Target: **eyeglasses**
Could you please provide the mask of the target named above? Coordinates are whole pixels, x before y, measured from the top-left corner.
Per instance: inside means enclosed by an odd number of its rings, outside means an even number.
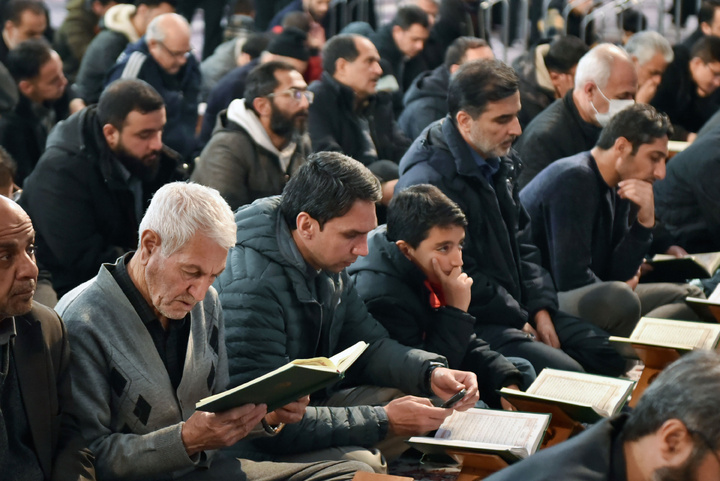
[[[712,68],[709,63],[705,63],[705,65],[715,78],[720,78],[720,71],[717,71]]]
[[[175,58],[189,58],[193,54],[194,50],[191,46],[187,51],[174,51],[170,49],[161,41],[156,41],[168,54]]]
[[[306,98],[309,104],[312,104],[314,99],[314,92],[299,89],[295,88],[290,88],[280,92],[269,93],[266,97],[275,97],[281,95],[289,96],[297,101],[301,101],[303,97]]]

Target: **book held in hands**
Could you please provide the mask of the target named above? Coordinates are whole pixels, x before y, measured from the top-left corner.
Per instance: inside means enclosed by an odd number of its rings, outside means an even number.
[[[368,346],[366,342],[360,341],[330,358],[297,359],[273,371],[241,385],[218,394],[200,400],[196,405],[196,410],[211,412],[220,412],[246,404],[266,404],[268,413],[302,397],[317,391],[338,381],[343,378],[346,371]]]
[[[455,451],[483,454],[497,455],[507,462],[512,463],[525,458],[537,451],[541,443],[550,421],[550,415],[497,410],[478,409],[474,408],[464,412],[456,411],[445,420],[436,433],[434,437],[422,436],[411,437],[407,442],[420,451],[427,454],[444,454]]]
[[[642,275],[641,282],[685,282],[689,279],[712,277],[713,273],[720,267],[720,252],[713,252],[709,253],[698,253],[680,257],[664,254],[657,254],[648,263],[654,268],[649,272]]]

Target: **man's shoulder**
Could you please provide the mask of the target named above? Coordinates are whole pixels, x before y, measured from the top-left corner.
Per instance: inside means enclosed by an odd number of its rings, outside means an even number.
[[[16,323],[21,323],[27,326],[31,326],[37,323],[41,326],[43,336],[49,344],[53,341],[60,340],[63,336],[63,325],[57,313],[48,307],[33,301],[32,309],[28,313],[16,317]],[[18,325],[18,330],[22,327]]]
[[[549,135],[560,135],[567,132],[568,124],[562,120],[570,117],[571,113],[562,99],[557,99],[533,119],[528,125],[520,138],[521,142],[523,138],[534,137]]]
[[[56,312],[62,317],[69,330],[77,323],[92,323],[94,319],[99,319],[103,317],[102,313],[111,312],[118,316],[120,301],[124,296],[121,289],[105,266],[104,264],[97,275],[69,291],[61,298],[55,308]],[[129,301],[125,298],[129,307]]]

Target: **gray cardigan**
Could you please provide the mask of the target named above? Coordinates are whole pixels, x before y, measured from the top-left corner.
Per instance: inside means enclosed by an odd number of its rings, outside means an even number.
[[[118,479],[161,479],[165,476],[176,477],[202,465],[208,465],[213,453],[209,452],[189,458],[181,439],[182,424],[194,411],[196,402],[202,398],[224,390],[228,382],[228,370],[221,309],[214,289],[210,288],[203,302],[198,303],[191,312],[191,329],[182,380],[176,392],[159,355],[146,328],[108,269],[109,265],[103,265],[97,276],[74,289],[62,298],[56,309],[66,322],[73,352],[71,371],[75,402],[73,414],[77,416],[81,430],[96,458],[98,477],[105,480]]]

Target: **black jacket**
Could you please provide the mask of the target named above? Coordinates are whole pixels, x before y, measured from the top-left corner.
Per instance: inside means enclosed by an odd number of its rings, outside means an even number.
[[[315,93],[315,98],[310,107],[309,124],[309,131],[312,142],[313,151],[339,151],[367,165],[377,160],[387,159],[398,162],[412,142],[401,131],[394,119],[391,98],[386,94],[379,94],[370,98],[364,107],[359,111],[355,111],[355,95],[352,89],[338,82],[325,71],[321,79],[312,83],[309,89]],[[358,119],[361,115],[368,120],[371,136],[377,151],[376,159],[365,154],[362,129]]]
[[[673,62],[666,69],[656,93],[650,103],[658,110],[667,114],[672,122],[674,130],[673,139],[678,140],[686,140],[689,133],[697,133],[720,107],[720,89],[715,90],[712,94],[706,97],[698,97],[697,92],[697,85],[692,78],[689,67],[691,56],[689,51],[681,45],[677,45],[673,48],[674,54]]]
[[[583,120],[575,104],[570,90],[562,99],[558,99],[532,120],[518,140],[514,147],[525,165],[519,178],[519,184],[521,188],[525,186],[542,170],[556,160],[574,155],[581,152],[589,150],[596,144],[602,128]]]
[[[452,307],[431,308],[429,301],[429,291],[424,283],[426,279],[422,271],[403,255],[395,244],[387,239],[385,226],[380,226],[369,235],[368,242],[369,254],[359,259],[347,269],[355,283],[356,288],[372,316],[383,324],[392,338],[405,345],[440,354],[447,358],[450,368],[473,371],[477,374],[480,392],[484,401],[494,407],[500,407],[499,398],[495,391],[505,386],[521,383],[521,374],[504,356],[490,349],[488,344],[474,334],[475,320],[472,315]]]
[[[470,312],[480,324],[503,325],[519,329],[540,310],[549,309],[551,313],[557,310],[557,297],[550,275],[541,267],[539,250],[530,242],[530,218],[518,199],[517,176],[520,161],[514,152],[500,159],[500,170],[492,177],[493,186],[488,183],[475,162],[467,144],[451,121],[447,118],[432,124],[417,138],[400,163],[400,178],[395,191],[408,186],[424,183],[435,185],[460,206],[469,220],[463,256],[464,269],[473,280]]]
[[[31,218],[36,229],[37,259],[40,266],[50,271],[53,277],[53,286],[60,296],[70,289],[93,277],[102,263],[111,262],[124,253],[137,247],[137,232],[139,224],[134,196],[123,177],[104,138],[94,105],[78,112],[56,126],[49,136],[46,150],[32,174],[26,180],[20,202]],[[143,185],[143,206],[147,203],[152,194],[165,183],[182,178],[176,154],[168,149],[163,153],[160,169],[155,181]]]
[[[415,139],[429,124],[446,116],[448,112],[447,99],[447,93],[450,81],[450,71],[442,65],[433,70],[425,72],[416,77],[403,99],[405,109],[398,119],[398,123],[406,135],[411,139]]]
[[[539,78],[545,78],[549,81],[549,74],[544,62],[544,56],[549,50],[549,44],[542,44],[534,47],[517,58],[512,65],[518,76],[522,107],[518,118],[523,129],[537,116],[556,100],[555,91],[541,84]]]
[[[720,175],[720,158],[717,153],[720,142],[720,124],[697,140],[688,148],[674,157],[667,165],[666,178],[654,184],[655,204],[656,217],[673,238],[673,242],[691,252],[709,252],[720,251],[720,191],[716,182]]]

